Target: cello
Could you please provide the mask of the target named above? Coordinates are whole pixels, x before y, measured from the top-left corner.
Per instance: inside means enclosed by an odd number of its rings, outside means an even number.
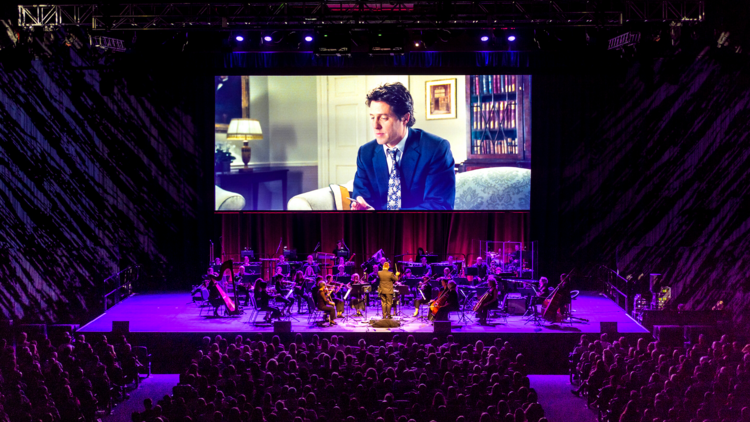
[[[232,315],[240,313],[235,305],[237,298],[237,291],[233,271],[233,264],[232,260],[228,260],[223,262],[220,268],[218,276],[209,276],[209,281],[214,283],[215,287],[218,291],[220,296],[224,301],[226,305],[228,314]],[[218,283],[221,279],[227,270],[230,272],[230,276],[234,289],[235,300],[233,301],[221,287]]]
[[[544,307],[542,314],[542,318],[551,323],[557,322],[558,314],[558,310],[567,303],[563,303],[567,294],[569,300],[569,295],[570,289],[566,288],[566,282],[576,269],[574,269],[568,274],[566,276],[554,290],[547,300],[545,298]]]

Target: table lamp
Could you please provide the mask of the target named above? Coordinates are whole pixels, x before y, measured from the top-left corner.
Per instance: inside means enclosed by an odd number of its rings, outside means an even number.
[[[260,124],[258,120],[247,118],[235,118],[230,121],[227,132],[227,141],[235,141],[240,140],[244,142],[241,151],[241,157],[244,164],[243,168],[239,169],[240,172],[251,172],[252,168],[247,167],[251,156],[251,149],[249,145],[249,140],[262,140],[263,136]]]

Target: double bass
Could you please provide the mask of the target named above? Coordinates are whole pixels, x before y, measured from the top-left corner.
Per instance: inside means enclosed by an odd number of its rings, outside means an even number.
[[[558,318],[558,312],[564,305],[568,305],[570,301],[570,289],[565,286],[569,278],[572,274],[574,270],[573,270],[562,280],[549,297],[550,298],[544,300],[544,308],[542,314],[542,318],[551,323],[557,322]]]
[[[228,314],[235,315],[240,313],[235,304],[237,301],[237,290],[233,273],[233,264],[232,260],[228,260],[223,262],[220,268],[218,276],[209,275],[209,282],[215,283],[215,287],[218,291],[220,296],[224,301],[226,305]],[[221,287],[218,283],[221,279],[226,271],[229,271],[230,277],[233,285],[235,298],[234,302]]]

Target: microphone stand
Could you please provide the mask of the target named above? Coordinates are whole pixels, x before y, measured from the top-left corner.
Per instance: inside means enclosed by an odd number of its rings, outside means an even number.
[[[278,245],[276,250],[273,256],[273,257],[277,257],[276,256],[282,244],[283,238],[282,236],[280,239],[279,245]]]

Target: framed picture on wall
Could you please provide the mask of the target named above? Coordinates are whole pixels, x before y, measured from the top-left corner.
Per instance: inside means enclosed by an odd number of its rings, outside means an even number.
[[[426,82],[426,120],[449,119],[457,119],[456,105],[456,79],[454,78]]]

